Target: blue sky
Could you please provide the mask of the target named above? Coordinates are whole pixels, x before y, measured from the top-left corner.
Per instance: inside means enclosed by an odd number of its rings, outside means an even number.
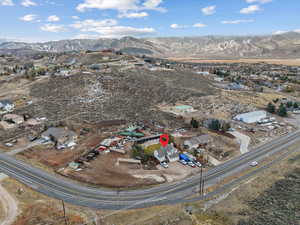
[[[63,0],[0,0],[0,38],[4,38],[28,41],[42,41],[81,38],[118,38],[124,36],[148,37],[165,36],[192,36],[215,35],[239,35],[276,34],[291,31],[300,32],[300,0],[294,0]]]

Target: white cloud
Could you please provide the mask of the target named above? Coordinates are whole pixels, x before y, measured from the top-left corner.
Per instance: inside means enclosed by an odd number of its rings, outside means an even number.
[[[292,31],[295,31],[293,32],[300,33],[300,29],[296,29]]]
[[[82,32],[92,32],[100,34],[102,38],[117,38],[125,36],[141,36],[151,34],[156,32],[155,29],[151,28],[137,28],[126,26],[118,26],[118,21],[114,20],[115,19],[98,20],[94,20],[88,19],[90,20],[78,21],[70,25],[71,27],[79,30]]]
[[[192,26],[198,28],[203,28],[207,26],[206,24],[201,23],[197,23]]]
[[[134,12],[128,13],[130,12],[125,12],[118,15],[119,18],[143,18],[149,16],[149,14],[145,12]]]
[[[272,2],[274,0],[246,0],[247,3],[256,3],[263,4]]]
[[[245,8],[242,8],[240,11],[241,14],[250,14],[254,13],[258,11],[261,11],[261,9],[259,5],[251,5]]]
[[[57,33],[60,32],[66,31],[66,29],[64,25],[48,24],[46,24],[40,27],[40,28],[42,31],[53,32]]]
[[[212,15],[216,13],[216,6],[214,5],[210,6],[209,6],[201,9],[202,13],[205,15]]]
[[[103,10],[110,9],[117,10],[121,12],[125,12],[130,10],[137,11],[146,10],[144,9],[158,10],[162,11],[166,9],[159,7],[162,2],[162,0],[148,0],[143,3],[143,4],[138,0],[84,0],[84,2],[78,5],[76,9],[81,12],[83,12],[87,10],[88,9],[98,9]]]
[[[199,28],[203,28],[207,26],[206,24],[201,23],[197,23],[191,26],[187,25],[172,24],[171,23],[170,28],[175,29],[183,29],[191,27]]]
[[[54,15],[50,16],[49,16],[47,20],[49,22],[56,22],[60,21],[60,18],[58,16]]]
[[[36,3],[31,0],[23,0],[21,3],[21,5],[25,7],[35,6],[38,4]]]
[[[175,29],[183,29],[188,27],[186,25],[172,24],[171,23],[170,28]]]
[[[5,6],[14,6],[14,4],[12,0],[0,0],[0,5]]]
[[[72,27],[80,30],[83,32],[94,32],[100,27],[109,27],[116,26],[118,23],[119,22],[113,19],[100,20],[96,20],[88,19],[89,20],[80,21],[74,22],[76,23],[69,25]]]
[[[147,0],[143,5],[147,8],[157,8],[162,2],[162,0]]]
[[[109,9],[115,9],[120,11],[133,10],[137,10],[136,0],[84,0],[84,3],[82,3],[77,6],[77,10],[82,12],[86,10],[86,9],[93,8],[102,10]]]
[[[254,20],[232,20],[230,21],[223,21],[220,23],[225,24],[234,24],[247,23],[251,23],[256,21]]]
[[[144,2],[143,7],[144,5],[145,9],[149,9],[156,10],[163,12],[166,12],[166,9],[159,6],[163,3],[163,0],[146,0],[148,1]]]
[[[75,20],[79,20],[81,18],[78,16],[72,16],[71,18]]]
[[[26,14],[28,15],[24,15],[24,16],[19,19],[26,22],[31,22],[36,20],[38,16],[34,14]]]

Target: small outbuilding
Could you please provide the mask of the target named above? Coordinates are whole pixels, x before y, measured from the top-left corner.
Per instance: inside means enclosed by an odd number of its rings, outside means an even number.
[[[24,118],[25,117],[14,114],[7,114],[3,116],[3,120],[7,122],[8,122],[18,125],[23,123],[24,122]]]
[[[195,112],[197,111],[191,106],[187,105],[178,105],[171,108],[172,113],[173,113],[177,115],[181,115]]]

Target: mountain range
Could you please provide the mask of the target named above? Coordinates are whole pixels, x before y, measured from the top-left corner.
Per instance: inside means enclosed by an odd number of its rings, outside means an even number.
[[[11,42],[0,39],[0,49],[5,50],[12,49],[54,52],[62,52],[88,50],[101,50],[111,48],[123,51],[129,54],[138,55],[147,55],[155,57],[178,57],[182,58],[189,57],[205,59],[224,59],[247,58],[300,58],[300,33],[292,32],[276,35],[254,36],[212,36],[190,37],[177,37],[147,38],[139,39],[131,37],[126,37],[119,39],[84,39],[53,41],[42,43]]]

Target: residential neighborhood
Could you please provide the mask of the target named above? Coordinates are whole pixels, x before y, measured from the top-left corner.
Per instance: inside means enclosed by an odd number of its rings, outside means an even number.
[[[155,184],[177,180],[196,174],[202,169],[207,170],[247,152],[258,145],[279,136],[293,131],[299,127],[299,106],[296,77],[300,75],[298,67],[278,65],[237,63],[233,64],[219,63],[187,63],[135,55],[128,55],[112,49],[98,51],[84,51],[79,53],[49,54],[34,56],[27,56],[28,61],[23,65],[18,57],[2,55],[3,62],[9,59],[12,70],[4,65],[1,79],[4,92],[1,96],[0,103],[1,114],[0,121],[2,146],[8,152],[16,148],[25,149],[21,154],[26,158],[43,164],[61,175],[83,182],[111,187],[139,186],[147,184]],[[160,87],[161,83],[156,77],[161,75],[174,80],[171,86]],[[170,137],[169,144],[164,147],[160,144],[160,138],[164,133]],[[10,91],[9,86],[14,85],[18,88],[18,83],[29,86],[21,91]],[[177,86],[178,82],[187,83],[187,90],[183,85]],[[193,85],[198,88],[197,92],[190,89]],[[33,142],[35,146],[26,148]],[[142,76],[148,76],[144,82]],[[181,76],[185,73],[189,78]],[[125,181],[120,177],[130,179]]]

